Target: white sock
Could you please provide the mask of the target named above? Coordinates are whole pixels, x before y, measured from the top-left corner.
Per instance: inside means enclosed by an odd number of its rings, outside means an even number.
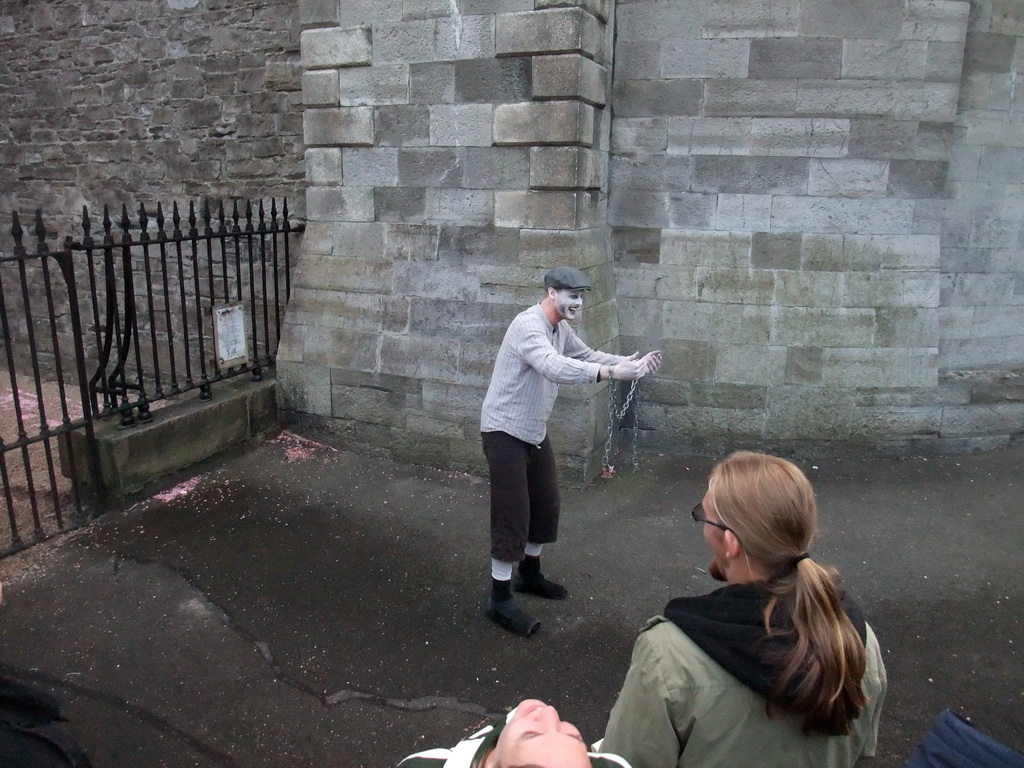
[[[543,544],[537,544],[528,542],[525,546],[525,555],[533,557],[539,557],[542,551]]]
[[[501,581],[510,581],[512,576],[512,571],[514,563],[510,562],[502,561],[492,558],[491,560],[492,578]]]

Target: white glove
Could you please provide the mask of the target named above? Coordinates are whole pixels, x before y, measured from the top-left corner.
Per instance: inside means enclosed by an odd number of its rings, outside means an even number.
[[[658,351],[653,351],[638,360],[639,352],[635,353],[610,367],[611,379],[632,381],[641,378],[649,373],[655,373],[662,363],[662,353]]]

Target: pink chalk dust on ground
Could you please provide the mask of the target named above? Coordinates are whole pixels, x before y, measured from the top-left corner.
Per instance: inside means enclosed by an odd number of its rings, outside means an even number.
[[[285,450],[285,458],[289,462],[308,460],[321,452],[337,452],[336,448],[326,445],[285,430],[271,442],[284,444]]]

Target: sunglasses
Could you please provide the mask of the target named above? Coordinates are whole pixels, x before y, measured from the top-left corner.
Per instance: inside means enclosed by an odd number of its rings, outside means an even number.
[[[695,522],[708,524],[718,528],[724,531],[731,531],[732,529],[721,523],[709,520],[706,515],[702,502],[698,502],[693,508],[691,512],[691,517]]]

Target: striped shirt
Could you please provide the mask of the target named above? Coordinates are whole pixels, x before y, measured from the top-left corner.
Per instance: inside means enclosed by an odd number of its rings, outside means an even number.
[[[496,359],[490,383],[481,411],[481,432],[502,431],[530,444],[539,445],[546,437],[546,424],[555,403],[559,384],[582,384],[596,382],[600,366],[623,361],[624,357],[591,349],[577,336],[565,319],[553,327],[546,318],[539,303],[518,314],[508,327]]]

